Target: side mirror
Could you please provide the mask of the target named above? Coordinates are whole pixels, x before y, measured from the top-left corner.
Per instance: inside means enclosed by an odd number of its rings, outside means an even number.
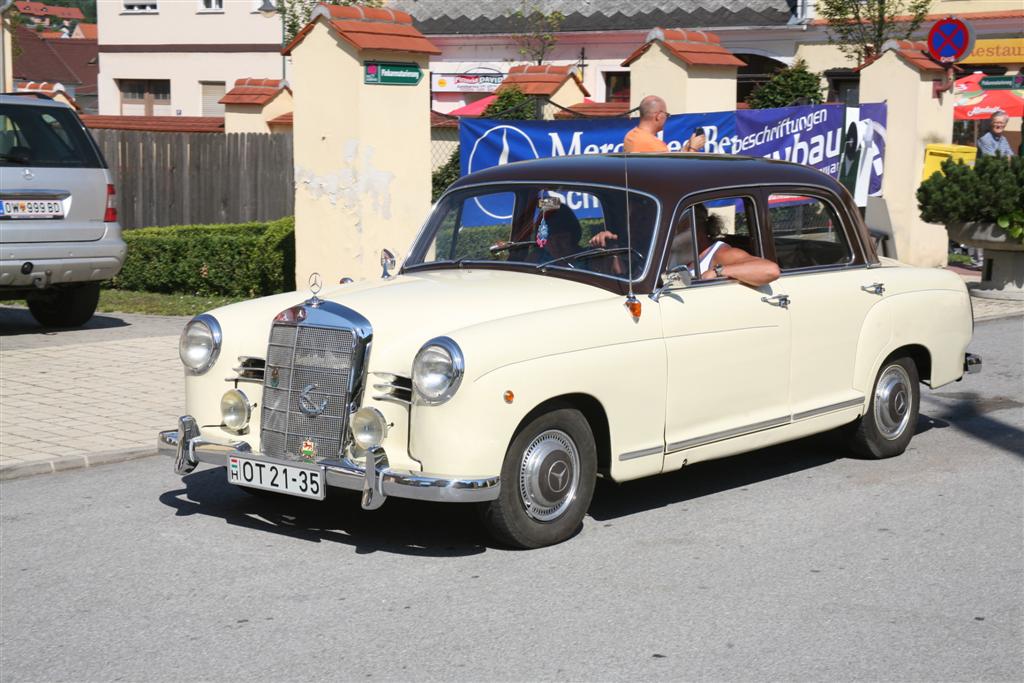
[[[672,286],[680,283],[685,287],[691,286],[692,278],[687,266],[683,265],[679,265],[662,274],[662,280],[663,284],[657,288],[649,295],[652,300],[658,301],[664,292],[672,288]]]
[[[383,270],[381,278],[388,279],[391,277],[389,270],[396,268],[396,257],[389,249],[382,249],[381,254],[380,263]]]

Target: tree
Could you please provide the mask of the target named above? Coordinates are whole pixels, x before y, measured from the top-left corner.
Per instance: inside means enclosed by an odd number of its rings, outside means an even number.
[[[798,60],[790,67],[780,70],[767,81],[758,87],[745,100],[753,109],[761,109],[791,106],[795,104],[820,104],[823,100],[820,75],[809,71],[804,60]]]
[[[829,42],[837,45],[842,52],[856,58],[858,65],[878,54],[885,41],[896,39],[908,39],[919,27],[928,13],[932,0],[817,0],[817,12],[819,17],[828,21]]]
[[[332,5],[359,5],[373,7],[379,7],[383,6],[383,0],[277,0],[277,7],[284,23],[285,43],[290,42],[295,36],[310,20],[310,16],[317,5],[321,4]]]
[[[565,17],[562,13],[555,11],[546,14],[537,6],[528,6],[524,0],[520,9],[513,13],[513,17],[521,28],[520,32],[512,34],[511,39],[517,45],[520,56],[539,65],[543,64],[546,56],[558,41],[557,34]]]

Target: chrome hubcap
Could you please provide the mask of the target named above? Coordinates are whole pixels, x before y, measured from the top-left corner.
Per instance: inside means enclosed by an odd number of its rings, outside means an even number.
[[[579,483],[580,460],[576,445],[568,434],[559,430],[547,430],[538,435],[526,448],[522,460],[519,478],[519,489],[525,510],[531,518],[544,522],[553,521],[563,514],[576,497]]]
[[[873,407],[876,426],[882,436],[889,440],[895,440],[903,434],[909,423],[912,392],[911,380],[905,369],[899,365],[893,365],[886,368],[880,376],[875,389]]]

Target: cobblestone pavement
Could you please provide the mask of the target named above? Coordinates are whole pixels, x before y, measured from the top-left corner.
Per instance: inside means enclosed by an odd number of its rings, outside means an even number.
[[[44,333],[24,308],[0,305],[0,480],[72,468],[91,466],[154,454],[157,431],[174,428],[178,416],[184,412],[184,378],[177,352],[178,335],[188,318],[105,313],[96,315],[85,328]],[[976,321],[1024,315],[1024,303],[976,298],[972,298]]]
[[[154,453],[156,431],[173,428],[184,407],[183,374],[177,352],[178,334],[188,318],[118,314],[98,314],[85,327],[75,330],[43,332],[25,309],[0,305],[0,479],[106,463]]]

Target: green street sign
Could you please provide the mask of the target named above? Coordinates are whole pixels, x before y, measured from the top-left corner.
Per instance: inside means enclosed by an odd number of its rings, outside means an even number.
[[[1016,80],[1015,75],[1004,75],[1002,76],[987,76],[980,79],[980,85],[983,90],[1005,90],[1019,88],[1022,86]]]
[[[364,62],[364,83],[378,85],[416,85],[421,81],[423,74],[418,64],[410,63]]]

